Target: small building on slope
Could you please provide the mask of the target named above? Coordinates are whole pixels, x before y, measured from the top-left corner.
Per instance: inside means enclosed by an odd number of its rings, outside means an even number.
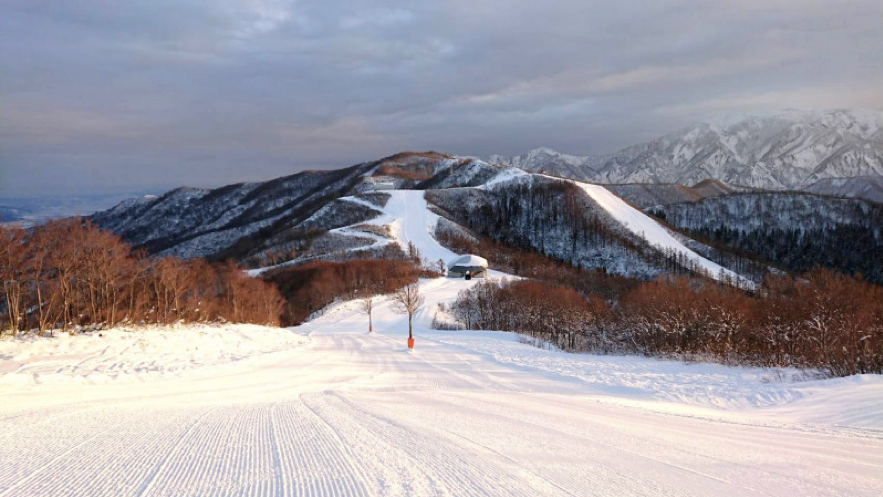
[[[448,265],[448,277],[455,278],[464,278],[468,279],[475,278],[484,278],[487,274],[488,264],[487,260],[476,255],[467,254],[459,257],[451,261]]]

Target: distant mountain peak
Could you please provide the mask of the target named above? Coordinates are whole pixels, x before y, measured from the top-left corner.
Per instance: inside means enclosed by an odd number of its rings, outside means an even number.
[[[579,156],[562,153],[548,147],[543,146],[531,150],[524,155],[514,156],[508,156],[494,155],[488,158],[488,162],[522,169],[531,172],[540,173],[583,180],[589,180],[595,174],[595,168],[604,161],[604,156]]]
[[[491,161],[528,170],[600,183],[668,183],[695,184],[706,179],[717,179],[727,184],[772,189],[800,189],[827,178],[846,178],[860,176],[883,177],[883,112],[863,109],[839,109],[827,111],[786,109],[781,111],[749,114],[727,114],[668,134],[649,142],[631,146],[609,156],[572,156],[542,146],[518,157],[491,156]]]

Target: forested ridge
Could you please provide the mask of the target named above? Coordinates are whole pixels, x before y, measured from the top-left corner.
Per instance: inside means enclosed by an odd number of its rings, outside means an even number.
[[[859,274],[869,281],[883,284],[883,205],[852,199],[842,199],[795,193],[766,193],[762,194],[739,194],[725,197],[705,199],[699,202],[678,204],[651,209],[650,213],[678,228],[685,230],[690,236],[721,248],[765,261],[792,272],[802,273],[818,265],[846,274]]]
[[[660,249],[651,245],[648,241],[624,229],[619,229],[614,221],[580,189],[571,183],[540,178],[533,182],[517,184],[491,190],[442,190],[429,192],[428,199],[456,222],[503,245],[533,251],[576,268],[597,269],[630,277],[651,278],[664,273],[693,274],[700,272],[698,265],[680,252]]]

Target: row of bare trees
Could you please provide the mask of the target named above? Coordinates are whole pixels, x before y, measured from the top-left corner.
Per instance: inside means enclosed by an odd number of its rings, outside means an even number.
[[[707,280],[670,277],[644,283],[609,303],[593,294],[582,294],[568,287],[535,281],[519,281],[501,284],[483,283],[463,292],[452,307],[455,318],[468,328],[508,330],[526,334],[566,350],[606,353],[629,353],[762,366],[790,366],[821,369],[835,376],[883,372],[883,288],[852,277],[817,268],[802,278],[768,278],[754,295]]]
[[[648,282],[622,300],[619,328],[626,338],[641,345],[642,353],[709,356],[721,361],[745,363],[767,366],[796,366],[823,369],[834,375],[883,372],[883,288],[854,277],[818,268],[799,278],[768,277],[755,296],[726,286],[680,279]]]
[[[338,262],[328,261],[315,261],[298,266],[281,268],[273,271],[265,276],[266,280],[275,285],[286,299],[283,317],[284,324],[290,325],[300,324],[312,314],[322,310],[335,301],[342,300],[360,299],[376,295],[389,294],[404,286],[417,281],[422,270],[412,260],[358,259]]]
[[[211,265],[202,260],[186,261],[170,257],[158,259],[146,258],[140,251],[134,251],[117,237],[80,219],[66,219],[49,222],[29,230],[13,227],[0,227],[0,307],[3,311],[0,327],[14,333],[35,329],[41,334],[52,329],[75,330],[83,326],[111,326],[121,323],[154,323],[226,321],[278,324],[283,301],[274,287],[260,280],[245,276],[234,263]]]
[[[599,295],[591,295],[588,299],[569,286],[552,284],[534,280],[516,280],[498,284],[494,282],[483,282],[461,292],[451,308],[454,318],[467,329],[505,330],[519,332],[550,343],[564,350],[592,350],[587,341],[610,320],[610,308]]]

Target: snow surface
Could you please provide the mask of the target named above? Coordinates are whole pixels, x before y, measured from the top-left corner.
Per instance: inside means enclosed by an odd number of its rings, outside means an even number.
[[[245,324],[219,326],[211,325],[189,324],[165,327],[118,328],[71,335],[61,332],[41,337],[31,334],[24,334],[14,338],[7,336],[0,343],[0,384],[40,384],[52,382],[98,383],[143,381],[171,377],[213,366],[223,365],[306,344],[306,336],[291,330]]]
[[[389,226],[394,241],[356,229],[350,226],[329,230],[334,233],[365,238],[372,238],[376,241],[371,246],[361,247],[352,250],[362,250],[378,248],[388,243],[397,243],[407,252],[409,242],[413,242],[418,248],[422,259],[432,262],[439,260],[449,261],[459,256],[435,242],[433,235],[439,216],[428,209],[424,191],[412,190],[391,190],[383,192],[391,195],[384,208],[355,197],[341,197],[341,199],[366,206],[382,212],[381,216],[357,224],[362,225]],[[257,276],[269,270],[292,265],[298,261],[288,261],[276,265],[245,271],[252,276]]]
[[[424,191],[405,190],[387,191],[391,196],[384,209],[384,216],[371,222],[375,223],[390,224],[392,233],[405,250],[409,243],[413,243],[418,249],[422,258],[431,261],[443,260],[448,261],[458,256],[458,255],[437,243],[433,236],[439,217],[428,209]],[[393,219],[388,223],[382,223],[386,218]]]
[[[289,330],[229,331],[233,338],[211,337],[213,357],[222,357],[238,344],[237,332],[272,345],[275,352],[217,367],[176,370],[180,374],[148,376],[137,382],[90,382],[107,374],[102,368],[73,369],[83,358],[64,356],[67,350],[95,350],[96,335],[12,343],[0,356],[0,496],[84,495],[409,496],[811,495],[880,496],[883,492],[883,377],[861,376],[832,380],[794,381],[795,371],[752,369],[661,361],[643,358],[582,355],[545,350],[519,342],[515,334],[485,331],[436,331],[428,328],[441,303],[450,303],[475,281],[441,278],[420,281],[427,302],[415,317],[416,350],[406,350],[407,317],[393,312],[387,298],[376,300],[373,316],[375,333],[367,334],[367,319],[356,302],[337,303],[311,323]],[[420,193],[395,191],[385,215],[405,216],[391,221],[401,244],[412,240],[426,257],[452,257],[428,234],[435,221]],[[53,382],[2,381],[38,361],[21,350],[54,342],[86,340],[87,345],[69,344],[55,352]],[[168,329],[157,345],[156,365],[179,364],[189,343],[205,343],[196,335]],[[112,354],[121,362],[136,363],[131,347]],[[158,331],[131,332],[151,338]]]

